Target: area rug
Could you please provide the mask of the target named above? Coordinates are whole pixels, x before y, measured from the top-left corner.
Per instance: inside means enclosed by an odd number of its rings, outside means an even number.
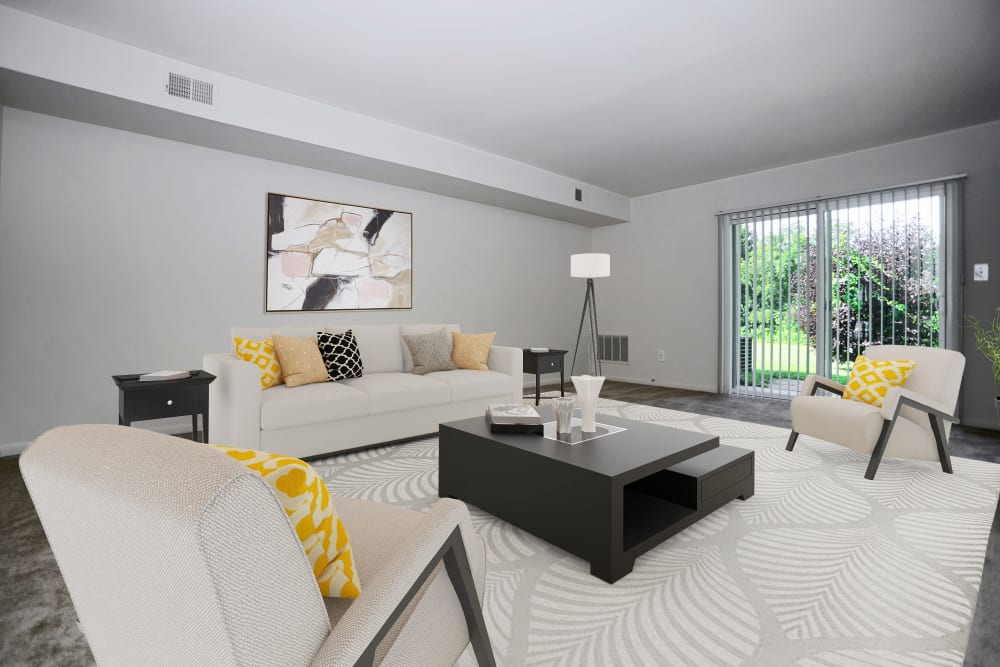
[[[962,665],[1000,483],[1000,465],[955,457],[953,475],[944,474],[937,463],[884,459],[875,480],[864,480],[867,456],[802,435],[794,452],[785,451],[786,429],[603,399],[599,411],[620,417],[718,435],[721,443],[755,450],[756,494],[747,501],[734,501],[637,559],[633,572],[612,585],[590,576],[588,563],[472,506],[472,520],[487,549],[485,615],[498,664],[505,665],[918,665]],[[433,438],[312,462],[334,493],[424,510],[437,499],[437,438]],[[458,664],[476,664],[468,650]]]

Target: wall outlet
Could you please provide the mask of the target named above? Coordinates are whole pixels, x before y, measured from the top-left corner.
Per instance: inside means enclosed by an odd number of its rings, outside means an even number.
[[[989,265],[985,263],[979,264],[974,264],[974,281],[988,281],[989,271]]]
[[[657,353],[657,361],[660,362],[665,362],[665,351],[663,350],[658,350]]]

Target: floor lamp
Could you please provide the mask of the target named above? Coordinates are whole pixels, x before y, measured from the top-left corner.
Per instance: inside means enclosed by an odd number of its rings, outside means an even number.
[[[610,255],[603,253],[582,253],[571,255],[571,276],[577,278],[587,278],[586,292],[571,370],[571,376],[575,371],[576,362],[585,322],[589,320],[589,330],[590,346],[592,353],[594,375],[599,377],[602,373],[598,350],[598,333],[596,303],[593,278],[610,276]]]

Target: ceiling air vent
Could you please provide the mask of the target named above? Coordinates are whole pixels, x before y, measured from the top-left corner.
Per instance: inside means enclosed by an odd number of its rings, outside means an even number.
[[[169,76],[166,88],[167,93],[172,96],[190,100],[208,105],[213,105],[213,98],[214,84],[171,72]]]

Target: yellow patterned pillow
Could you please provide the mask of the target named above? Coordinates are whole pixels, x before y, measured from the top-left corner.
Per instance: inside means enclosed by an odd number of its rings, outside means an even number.
[[[889,387],[896,386],[903,386],[909,373],[913,370],[916,364],[915,360],[880,360],[870,359],[863,356],[858,356],[853,366],[842,398],[867,403],[877,407],[881,407]]]
[[[336,511],[324,482],[307,463],[298,459],[264,452],[213,445],[217,449],[258,473],[273,490],[281,503],[300,541],[311,564],[322,595],[328,597],[357,598],[360,592],[359,582],[347,533]]]
[[[495,336],[495,332],[480,334],[465,334],[457,332],[452,332],[453,343],[452,350],[452,360],[456,367],[462,369],[480,370],[484,371],[489,370],[487,363],[491,346]]]
[[[281,369],[271,339],[257,340],[234,337],[236,355],[245,361],[257,365],[261,372],[261,386],[263,390],[283,383]]]

